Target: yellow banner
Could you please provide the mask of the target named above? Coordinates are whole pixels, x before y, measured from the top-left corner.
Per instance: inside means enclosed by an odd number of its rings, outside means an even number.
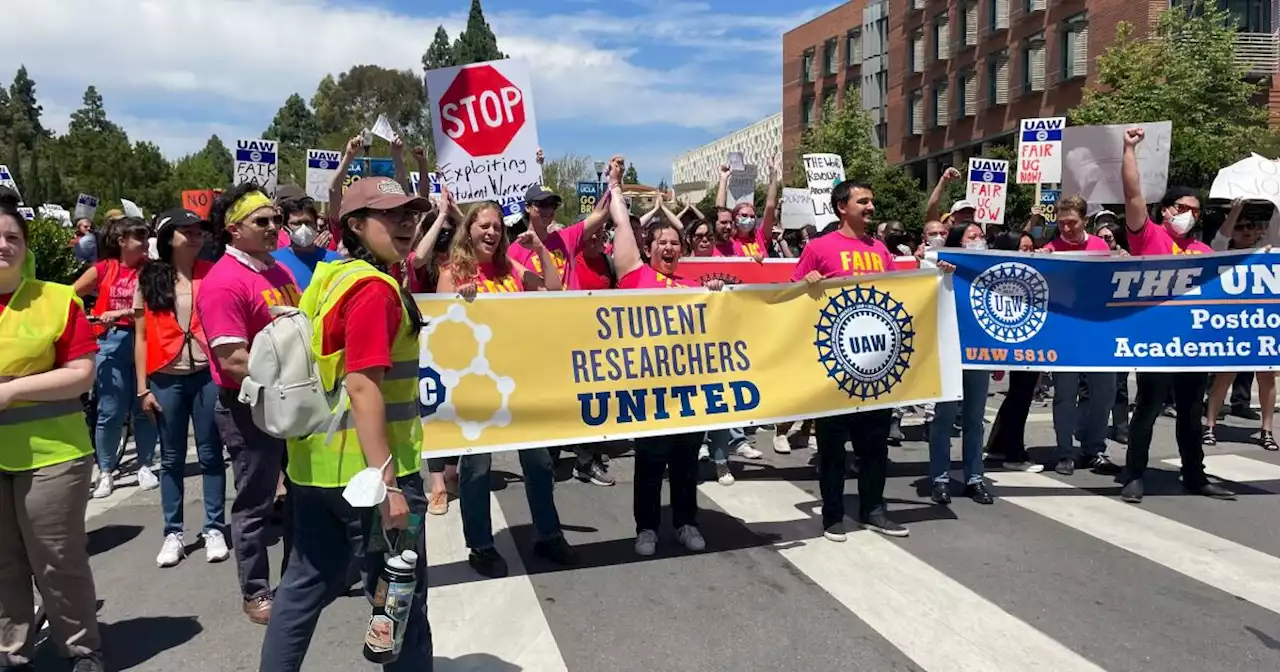
[[[425,455],[438,456],[561,445],[753,425],[961,398],[959,342],[949,278],[930,270],[827,282],[821,285],[745,285],[714,292],[701,289],[675,290],[486,294],[469,303],[450,295],[418,295],[418,302],[427,323],[421,335],[420,383]]]

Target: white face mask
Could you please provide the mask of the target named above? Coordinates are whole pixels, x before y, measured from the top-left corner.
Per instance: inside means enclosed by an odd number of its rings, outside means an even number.
[[[935,250],[943,248],[945,244],[945,237],[942,235],[932,235],[927,238],[927,248],[931,250]]]
[[[974,241],[968,242],[964,244],[965,249],[974,250],[984,250],[988,249],[987,242],[981,239]]]
[[[391,462],[390,455],[381,468],[369,467],[354,475],[343,490],[343,497],[353,508],[371,508],[379,505],[385,500],[389,489],[382,480],[382,473]],[[391,487],[393,491],[399,491]]]
[[[315,229],[309,226],[304,225],[290,230],[289,235],[293,244],[299,247],[309,247],[313,245],[318,235]]]
[[[1195,216],[1190,212],[1182,212],[1169,219],[1169,223],[1173,230],[1179,235],[1185,235],[1195,225]]]

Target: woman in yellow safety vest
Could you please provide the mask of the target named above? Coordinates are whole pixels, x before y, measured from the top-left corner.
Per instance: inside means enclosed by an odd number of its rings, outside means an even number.
[[[36,280],[23,266],[35,264],[28,256],[27,224],[17,209],[17,193],[0,188],[0,437],[0,597],[0,669],[23,669],[30,664],[35,615],[33,581],[40,590],[52,637],[71,659],[74,672],[104,671],[97,620],[95,587],[88,554],[85,521],[92,471],[92,449],[78,397],[93,386],[97,344],[85,313],[71,287]]]
[[[420,473],[421,429],[418,413],[418,334],[423,321],[412,299],[387,271],[405,259],[412,246],[418,215],[431,207],[428,199],[409,195],[391,178],[373,177],[356,182],[343,197],[340,214],[342,239],[352,261],[319,264],[299,306],[314,321],[313,349],[326,390],[346,389],[336,396],[341,409],[349,398],[349,408],[335,430],[288,441],[288,473],[293,501],[293,553],[277,590],[261,654],[261,670],[287,672],[300,669],[322,609],[347,589],[348,568],[355,553],[348,528],[356,520],[363,521],[366,591],[371,594],[388,554],[415,551],[417,584],[407,614],[392,624],[391,634],[404,637],[397,661],[383,666],[388,670],[427,670],[433,665],[430,632],[426,617],[426,553],[422,526],[427,504]],[[372,634],[365,642],[377,651],[392,644]]]

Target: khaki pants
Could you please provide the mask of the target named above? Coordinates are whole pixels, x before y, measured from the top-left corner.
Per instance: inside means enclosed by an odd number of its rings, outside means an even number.
[[[38,584],[51,631],[51,639],[73,656],[102,650],[96,614],[96,594],[89,559],[85,521],[92,469],[91,456],[26,472],[0,472],[0,663],[7,654],[9,664],[20,664],[33,654],[28,645],[33,636],[35,607],[32,579]]]

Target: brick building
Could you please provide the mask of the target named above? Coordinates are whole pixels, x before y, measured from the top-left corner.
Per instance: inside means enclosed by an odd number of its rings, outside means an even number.
[[[786,33],[783,39],[783,151],[789,166],[804,128],[818,119],[824,101],[832,97],[842,106],[848,96],[855,96],[876,122],[876,139],[892,162],[905,164],[916,177],[931,185],[946,166],[961,165],[991,143],[1011,143],[1020,118],[1062,116],[1079,103],[1084,87],[1096,77],[1096,60],[1114,39],[1118,22],[1128,21],[1141,36],[1170,2],[1156,0],[854,0]],[[1277,0],[1218,0],[1239,18],[1238,57],[1247,64],[1251,77],[1272,78],[1280,68],[1280,40],[1277,36]],[[1272,109],[1280,109],[1280,97],[1272,86],[1268,93]]]

